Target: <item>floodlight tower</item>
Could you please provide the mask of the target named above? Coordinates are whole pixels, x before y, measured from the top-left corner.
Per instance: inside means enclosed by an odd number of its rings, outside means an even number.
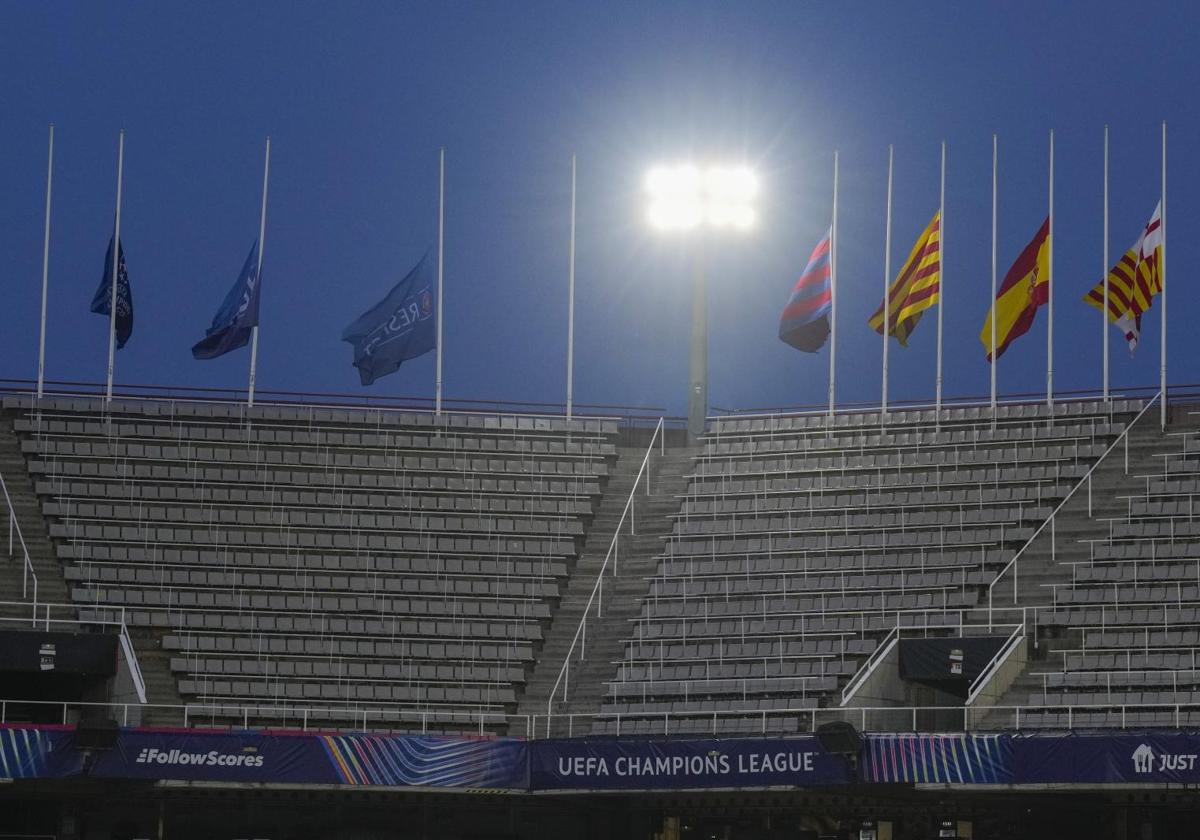
[[[692,237],[693,253],[693,309],[688,397],[688,423],[689,441],[694,443],[703,432],[708,406],[708,341],[707,290],[702,233],[710,231],[744,233],[753,228],[757,220],[754,202],[758,193],[758,177],[746,166],[678,164],[651,168],[644,181],[648,197],[647,220],[655,231]]]

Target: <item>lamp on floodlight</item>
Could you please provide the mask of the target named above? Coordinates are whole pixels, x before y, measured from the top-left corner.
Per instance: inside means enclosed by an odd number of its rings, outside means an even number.
[[[692,164],[653,167],[646,175],[645,188],[648,198],[646,218],[651,228],[659,232],[684,234],[702,229],[743,233],[752,229],[758,221],[755,205],[759,190],[758,176],[746,166],[710,166],[705,169]],[[702,258],[697,254],[695,261],[693,292],[693,312],[688,400],[688,429],[690,441],[694,443],[703,430],[708,407],[707,336],[707,302],[706,279]]]

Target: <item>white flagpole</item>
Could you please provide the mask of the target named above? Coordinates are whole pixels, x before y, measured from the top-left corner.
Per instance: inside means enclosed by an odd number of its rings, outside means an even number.
[[[1109,129],[1105,124],[1104,132],[1103,203],[1103,305],[1101,315],[1101,325],[1103,368],[1103,398],[1106,402],[1110,399],[1109,386],[1109,350],[1108,327],[1109,289],[1109,184]]]
[[[939,202],[939,297],[937,318],[936,365],[935,392],[935,424],[940,426],[943,388],[943,325],[945,262],[945,230],[944,211],[946,168],[946,144],[943,140],[941,147],[940,193]]]
[[[836,384],[836,326],[837,304],[837,263],[838,217],[839,161],[839,153],[835,149],[834,158],[833,195],[833,208],[831,228],[830,255],[830,348],[829,371],[829,418],[832,423],[835,412]]]
[[[568,332],[566,417],[571,419],[573,411],[573,363],[575,287],[575,255],[576,233],[576,157],[573,153],[571,159],[571,204],[569,250],[568,291]]]
[[[49,129],[48,163],[46,189],[43,260],[42,292],[41,300],[38,367],[37,372],[37,399],[41,399],[43,395],[48,287],[48,265],[50,234],[52,183],[54,148],[54,126],[51,122]]]
[[[997,331],[996,318],[998,311],[996,296],[997,292],[997,196],[998,142],[997,135],[993,133],[992,208],[991,290],[992,302],[992,313],[990,331],[991,362],[990,381],[990,399],[993,427],[997,418]]]
[[[269,169],[271,140],[268,135],[266,142],[260,222],[256,275],[256,281],[259,285],[260,316],[261,315],[262,275],[262,268],[265,246],[265,232]],[[252,329],[251,344],[251,353],[248,390],[248,407],[253,407],[256,382],[256,368],[259,328],[256,323]]]
[[[1050,416],[1053,417],[1053,316],[1054,310],[1053,257],[1054,235],[1053,237],[1054,219],[1054,133],[1051,128],[1049,138],[1049,181],[1048,190],[1049,202],[1048,217],[1049,221],[1047,242],[1049,275],[1048,282],[1048,314],[1047,337],[1047,405],[1050,410]]]
[[[1167,404],[1167,279],[1166,271],[1167,233],[1167,125],[1165,119],[1162,124],[1161,197],[1160,224],[1162,243],[1162,252],[1159,265],[1162,303],[1160,318],[1160,424],[1165,431],[1168,417]]]
[[[884,291],[883,304],[883,327],[882,382],[881,405],[881,419],[886,418],[888,406],[889,359],[888,336],[890,329],[890,302],[889,298],[892,212],[893,170],[893,146],[889,145],[885,245]]]
[[[443,323],[443,288],[444,266],[444,146],[439,151],[439,195],[438,218],[438,286],[436,328],[436,362],[435,385],[435,415],[441,415],[442,393],[442,371],[443,349],[442,345]]]
[[[113,392],[117,303],[119,279],[120,233],[123,169],[124,131],[122,128],[119,137],[117,192],[113,244],[113,251],[111,271],[110,326],[109,333],[106,390],[106,403],[111,403]]]

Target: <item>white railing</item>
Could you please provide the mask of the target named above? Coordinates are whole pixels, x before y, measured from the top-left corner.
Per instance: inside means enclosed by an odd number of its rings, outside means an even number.
[[[906,633],[928,637],[930,630],[956,631],[959,636],[966,636],[970,630],[976,636],[981,631],[991,632],[995,626],[1003,627],[1014,626],[1014,633],[1022,631],[1025,625],[1025,612],[1023,608],[999,608],[997,612],[1020,613],[1019,623],[995,625],[989,620],[989,624],[968,624],[966,618],[977,611],[971,608],[953,610],[914,610],[896,611],[896,623],[847,683],[842,692],[840,706],[844,707],[862,687],[866,681],[878,668]],[[902,618],[923,614],[926,619],[924,623],[904,622]],[[946,617],[946,621],[929,623],[929,615]]]
[[[901,628],[898,615],[897,622],[843,689],[841,699],[841,706],[845,706],[897,645],[899,641]]]
[[[1056,518],[1059,513],[1081,487],[1087,484],[1089,496],[1089,515],[1090,509],[1092,475],[1096,470],[1120,444],[1124,443],[1125,469],[1128,473],[1128,436],[1147,411],[1161,396],[1161,392],[1156,392],[1134,418],[1091,466],[1080,480],[1072,488],[1011,559],[1001,570],[989,585],[987,596],[988,603],[989,623],[991,622],[994,590],[1004,577],[1012,572],[1013,604],[1017,602],[1019,559],[1031,547],[1046,528],[1050,527],[1051,537],[1051,555],[1053,563],[1055,552],[1055,538]]]
[[[1200,703],[1068,703],[976,707],[966,706],[937,706],[793,707],[768,710],[674,711],[658,714],[638,713],[560,714],[552,717],[565,724],[554,728],[569,737],[640,735],[685,736],[709,735],[780,735],[816,732],[821,724],[838,720],[853,723],[860,731],[879,733],[935,732],[1067,731],[1078,729],[1145,727],[1195,727],[1200,721]],[[66,726],[100,710],[122,726],[137,725],[137,716],[155,712],[155,726],[176,726],[212,729],[282,729],[306,732],[350,731],[437,732],[488,735],[503,731],[509,736],[537,740],[541,730],[551,730],[535,716],[480,709],[395,709],[200,702],[184,704],[143,704],[0,699],[0,723],[28,723],[31,709],[55,710],[54,720]],[[39,714],[41,724],[50,716]]]
[[[650,457],[657,442],[661,454],[665,453],[664,419],[660,417],[657,423],[622,512],[615,529],[603,562],[597,574],[595,582],[555,682],[547,698],[547,727],[552,717],[553,701],[561,684],[562,698],[566,702],[569,687],[569,673],[572,656],[578,645],[581,662],[586,654],[586,626],[590,610],[595,605],[597,618],[601,617],[604,577],[611,563],[613,578],[618,575],[618,541],[627,518],[630,524],[629,535],[635,534],[634,502],[639,485],[645,476],[646,496],[651,493],[648,469]]]
[[[134,646],[125,621],[124,610],[122,609],[120,624],[120,642],[135,690],[140,703],[144,704],[147,702],[146,687]]]
[[[42,616],[35,614],[33,618],[33,625],[48,632],[52,630],[54,625],[64,625],[65,629],[76,630],[82,627],[111,626],[116,628],[119,640],[139,702],[144,705],[147,700],[145,683],[133,643],[128,630],[124,607],[110,607],[116,617],[111,619],[101,618],[84,620],[74,617],[75,605],[45,603],[40,605]],[[71,616],[62,618],[50,616],[52,608],[60,608]],[[0,625],[9,622],[25,623],[25,619],[12,619],[0,615]],[[24,602],[0,602],[0,609],[10,606],[22,606]]]
[[[1022,610],[1022,621],[1016,627],[994,655],[970,684],[965,705],[972,706],[974,702],[1025,637],[1027,622],[1024,610]]]
[[[32,613],[31,618],[36,624],[36,617],[38,606],[38,580],[18,522],[13,504],[2,475],[0,475],[0,488],[3,492],[8,511],[8,550],[9,558],[13,557],[14,544],[13,539],[15,533],[22,555],[23,569],[22,597],[31,600]],[[30,583],[32,579],[32,598],[30,598]]]

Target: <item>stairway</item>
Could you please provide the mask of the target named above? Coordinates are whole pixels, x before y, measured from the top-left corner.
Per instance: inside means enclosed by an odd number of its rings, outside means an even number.
[[[616,672],[614,662],[621,657],[625,640],[630,636],[631,620],[637,617],[649,589],[647,578],[655,573],[665,537],[672,531],[670,516],[680,510],[679,496],[686,491],[686,475],[698,450],[687,448],[668,449],[664,456],[656,449],[650,460],[650,493],[642,482],[634,498],[632,536],[629,519],[624,523],[617,547],[616,576],[609,567],[603,583],[599,618],[594,604],[590,610],[582,661],[579,646],[572,654],[567,701],[562,701],[563,688],[560,683],[551,710],[554,716],[547,727],[547,704],[590,598],[646,450],[622,447],[590,528],[578,562],[563,590],[558,608],[544,636],[545,641],[519,701],[517,713],[534,723],[539,737],[582,735],[590,730],[591,716],[598,712],[608,682]],[[525,734],[523,722],[510,727],[511,734]]]
[[[1179,451],[1181,443],[1170,431],[1195,431],[1195,422],[1172,423],[1165,435],[1158,426],[1159,414],[1156,406],[1151,408],[1128,434],[1128,474],[1126,470],[1126,446],[1119,443],[1092,474],[1090,493],[1086,482],[1059,512],[1053,531],[1048,525],[1018,561],[1017,605],[1027,608],[1028,661],[1024,672],[1017,676],[998,701],[998,706],[1022,706],[1029,702],[1030,695],[1040,691],[1042,684],[1041,672],[1055,669],[1054,652],[1057,648],[1078,646],[1070,630],[1065,637],[1060,629],[1039,626],[1039,610],[1054,608],[1055,587],[1069,585],[1072,577],[1072,563],[1089,561],[1091,548],[1086,541],[1107,533],[1106,519],[1124,515],[1128,504],[1119,497],[1137,490],[1138,484],[1134,477],[1163,469],[1160,454]],[[1013,727],[1012,710],[981,713],[975,728]],[[1012,607],[1011,576],[997,586],[994,605]],[[1011,622],[1011,615],[997,616],[997,621]]]
[[[17,524],[24,539],[38,583],[37,599],[39,603],[66,604],[70,602],[70,594],[43,516],[18,438],[14,431],[11,416],[0,416],[0,472],[12,502]],[[33,585],[30,579],[27,593],[23,591],[24,561],[15,532],[12,537],[13,553],[8,552],[9,530],[7,506],[0,493],[0,541],[0,617],[24,617],[32,614],[32,607],[27,608],[16,602],[33,603]],[[60,609],[54,615],[63,616]]]

